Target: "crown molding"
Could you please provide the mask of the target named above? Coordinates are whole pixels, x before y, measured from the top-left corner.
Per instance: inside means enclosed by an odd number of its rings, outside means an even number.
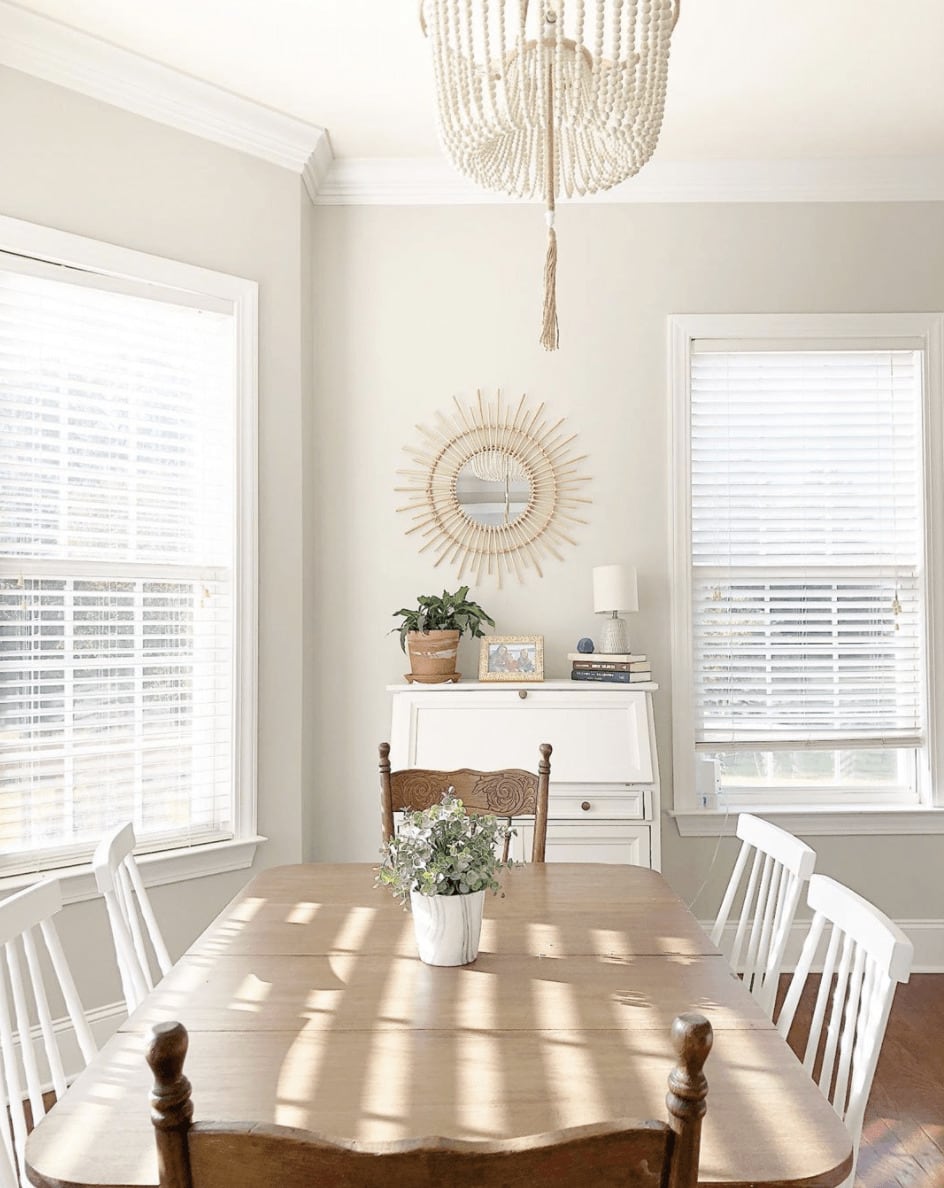
[[[944,157],[928,158],[870,158],[744,161],[671,161],[654,159],[635,177],[610,190],[571,201],[602,203],[883,202],[944,201]],[[433,158],[339,158],[332,162],[313,201],[319,205],[477,205],[525,201],[484,190],[460,175],[445,157]]]
[[[299,173],[311,200],[318,205],[480,205],[521,201],[482,189],[458,173],[444,156],[424,158],[334,158],[326,129],[272,109],[23,8],[9,0],[0,0],[0,65],[4,65]],[[656,157],[639,175],[606,192],[577,200],[596,203],[767,202],[899,202],[944,200],[944,157],[908,157],[743,161],[669,161]]]
[[[327,132],[322,128],[279,112],[53,20],[0,0],[0,64],[291,170],[301,175],[310,196],[314,199],[332,158]]]

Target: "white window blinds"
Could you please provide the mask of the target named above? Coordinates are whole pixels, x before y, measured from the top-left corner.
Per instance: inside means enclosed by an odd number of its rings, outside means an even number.
[[[694,342],[691,375],[692,574],[695,742],[702,749],[763,749],[807,746],[918,745],[923,737],[922,408],[921,353],[913,350],[720,350]]]
[[[0,259],[0,857],[0,870],[51,866],[88,854],[107,825],[129,818],[145,846],[184,844],[233,835],[234,549],[234,319],[229,312],[194,307],[183,294],[180,305],[121,283],[101,290],[87,274]]]

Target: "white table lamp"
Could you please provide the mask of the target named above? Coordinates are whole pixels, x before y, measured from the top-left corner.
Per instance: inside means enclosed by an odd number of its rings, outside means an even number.
[[[629,653],[629,643],[625,622],[619,618],[619,611],[633,612],[638,611],[638,593],[636,568],[624,565],[608,565],[593,567],[594,613],[610,615],[605,624],[600,653]]]

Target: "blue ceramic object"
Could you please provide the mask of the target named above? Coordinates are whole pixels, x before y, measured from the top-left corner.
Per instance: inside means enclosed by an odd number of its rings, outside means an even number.
[[[593,640],[587,637],[583,637],[577,641],[577,651],[581,653],[592,653],[594,650],[594,645]]]

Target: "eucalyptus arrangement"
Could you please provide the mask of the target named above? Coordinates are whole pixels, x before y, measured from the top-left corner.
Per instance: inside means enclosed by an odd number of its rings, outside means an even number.
[[[463,896],[489,890],[496,894],[502,890],[495,873],[512,863],[501,862],[496,849],[515,830],[491,815],[467,813],[451,787],[438,803],[425,810],[405,812],[398,832],[387,845],[377,878],[379,884],[389,887],[406,908],[412,894],[423,896]]]

